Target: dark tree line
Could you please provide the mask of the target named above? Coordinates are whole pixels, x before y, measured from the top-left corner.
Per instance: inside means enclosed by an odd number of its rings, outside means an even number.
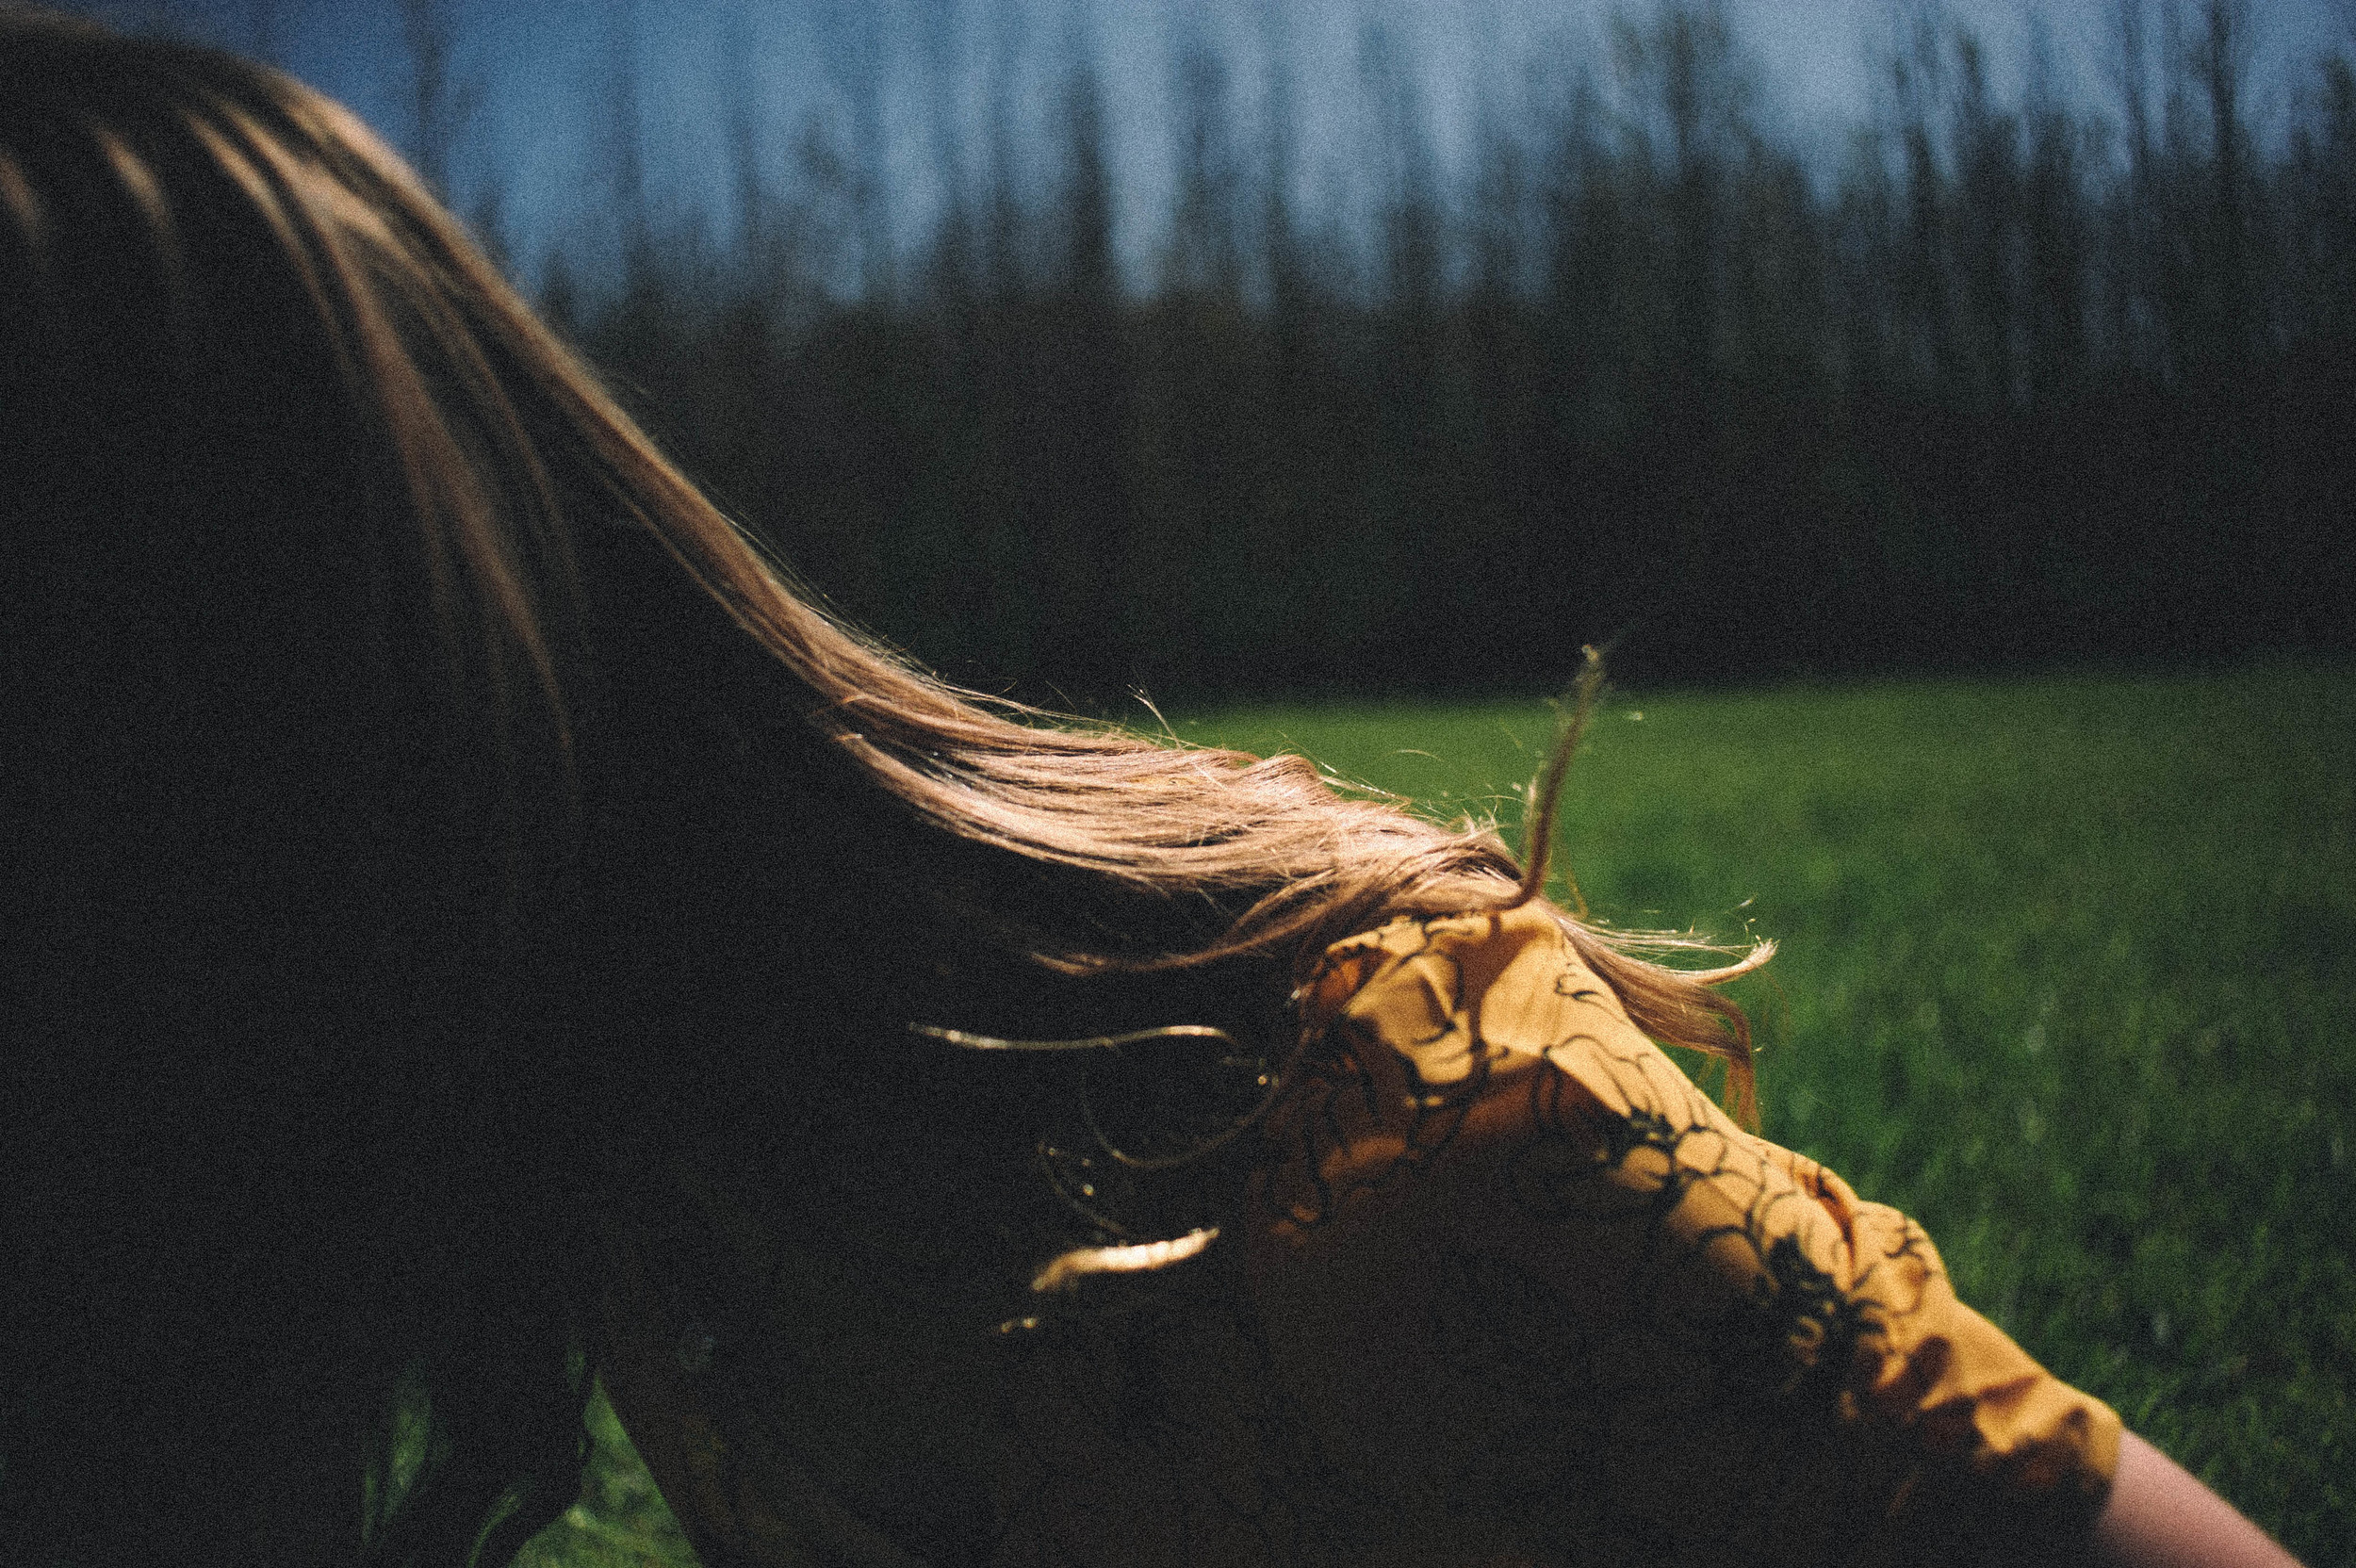
[[[950,192],[923,244],[894,249],[886,222],[873,36],[840,50],[842,126],[810,130],[783,176],[740,134],[732,240],[646,218],[630,127],[622,127],[625,255],[618,286],[584,290],[554,264],[548,299],[696,474],[850,614],[965,678],[1081,702],[1343,689],[1530,689],[1561,678],[1580,643],[1615,635],[1621,672],[1654,680],[2073,660],[2203,660],[2282,646],[2348,651],[2356,445],[2356,79],[2344,54],[2303,74],[2288,135],[2262,143],[2248,113],[2250,24],[2242,0],[2115,8],[2117,118],[2098,117],[2039,85],[2003,101],[1972,38],[1922,23],[1889,61],[1885,105],[1835,168],[1814,167],[1762,128],[1761,84],[1715,8],[1674,2],[1615,30],[1608,61],[1542,60],[1481,111],[1470,172],[1452,179],[1434,158],[1408,64],[1378,27],[1358,59],[1370,222],[1297,200],[1301,134],[1284,52],[1248,104],[1228,60],[1202,39],[1177,52],[1174,196],[1150,275],[1121,275],[1102,89],[1083,58],[1056,84],[1055,176],[1023,176],[1006,91],[977,138],[941,115],[935,153]]]

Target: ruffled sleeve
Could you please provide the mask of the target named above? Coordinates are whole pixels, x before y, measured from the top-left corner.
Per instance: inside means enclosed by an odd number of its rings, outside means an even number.
[[[1278,1371],[1315,1429],[1368,1483],[1502,1530],[1500,1551],[1616,1542],[1646,1560],[1878,1560],[1903,1557],[1934,1512],[2010,1509],[2051,1526],[2094,1513],[2116,1468],[2121,1423],[2104,1404],[2062,1383],[1956,1297],[1928,1236],[1894,1209],[1863,1200],[1832,1171],[1740,1129],[1642,1033],[1542,907],[1497,914],[1399,921],[1333,946],[1303,1000],[1311,1064],[1271,1119],[1269,1152],[1254,1185],[1253,1267]]]

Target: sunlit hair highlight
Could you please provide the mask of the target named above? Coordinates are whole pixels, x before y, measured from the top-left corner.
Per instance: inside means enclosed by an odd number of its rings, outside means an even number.
[[[1232,914],[1217,939],[1189,951],[1114,956],[1076,947],[1041,947],[1039,960],[1072,973],[1106,966],[1197,967],[1252,955],[1280,956],[1303,973],[1325,943],[1395,913],[1441,914],[1539,897],[1561,775],[1595,692],[1592,682],[1533,805],[1534,831],[1519,862],[1492,831],[1442,828],[1381,801],[1344,796],[1307,760],[1183,747],[954,689],[829,617],[658,450],[570,349],[547,329],[409,169],[348,111],[281,75],[222,57],[178,49],[155,52],[188,134],[263,220],[332,334],[354,402],[370,412],[411,502],[451,673],[478,694],[504,747],[526,706],[541,713],[560,757],[570,737],[564,673],[548,619],[578,613],[578,570],[564,505],[599,500],[644,527],[805,689],[807,724],[919,819],[961,840],[1093,873],[1144,895],[1208,900]],[[1616,935],[1563,913],[1572,939],[1651,1036],[1726,1060],[1738,1099],[1750,1097],[1749,1040],[1741,1013],[1710,988],[1759,967],[1772,946],[1704,971],[1669,970],[1638,955],[1706,944],[1664,934]],[[134,156],[119,166],[169,243],[170,219]]]
[[[299,284],[365,438],[352,462],[383,475],[389,547],[412,551],[451,727],[445,755],[484,775],[479,792],[507,826],[501,861],[509,912],[530,906],[534,877],[559,877],[589,841],[579,757],[600,712],[589,529],[641,530],[792,678],[777,686],[814,750],[841,759],[909,820],[966,844],[1084,874],[1140,913],[1191,910],[1206,939],[1145,949],[1083,940],[1009,890],[987,933],[1058,977],[1187,973],[1230,965],[1305,979],[1327,944],[1392,917],[1511,907],[1543,898],[1562,768],[1599,688],[1591,678],[1531,808],[1529,841],[1519,858],[1492,829],[1431,824],[1384,800],[1341,791],[1307,760],[1187,747],[957,690],[825,613],[656,448],[572,350],[551,333],[409,169],[351,113],[284,75],[210,50],[112,35],[0,6],[0,41],[14,71],[42,50],[49,70],[96,82],[57,135],[85,138],[120,200],[139,213],[151,265],[182,283],[200,267],[268,269]],[[1690,938],[1618,934],[1556,909],[1574,945],[1649,1036],[1723,1059],[1736,1109],[1752,1117],[1751,1050],[1743,1015],[1712,988],[1759,968],[1770,944],[1707,970],[1681,972],[1643,956],[1704,946]],[[0,141],[0,237],[42,270],[56,248],[57,204]],[[538,1462],[579,1433],[528,1432],[484,1463]],[[200,258],[224,233],[265,237],[253,256]],[[237,223],[197,225],[205,202],[235,204]],[[236,301],[188,297],[187,311],[234,311]]]

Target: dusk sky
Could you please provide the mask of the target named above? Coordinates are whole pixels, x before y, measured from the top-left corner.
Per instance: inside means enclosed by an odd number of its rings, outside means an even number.
[[[976,174],[986,87],[998,58],[1011,55],[1021,111],[1042,117],[1076,47],[1092,53],[1105,87],[1123,253],[1136,267],[1168,207],[1171,91],[1178,51],[1189,37],[1209,41],[1229,61],[1238,133],[1252,136],[1271,37],[1284,38],[1299,102],[1302,194],[1312,204],[1346,203],[1367,137],[1358,68],[1366,31],[1379,23],[1412,74],[1442,167],[1462,156],[1484,104],[1513,111],[1533,91],[1557,90],[1582,70],[1610,85],[1609,18],[1650,15],[1650,5],[1592,0],[445,0],[455,26],[456,74],[480,98],[452,166],[455,202],[468,207],[496,178],[510,232],[527,256],[600,227],[597,202],[610,186],[619,20],[634,16],[648,188],[673,212],[722,204],[728,95],[748,93],[757,107],[762,158],[783,178],[795,139],[814,117],[840,128],[843,114],[826,40],[867,33],[879,46],[889,176],[904,231],[920,222],[940,192],[939,125],[971,127],[952,139]],[[1999,99],[2017,98],[2041,57],[2047,91],[2106,117],[2114,111],[2117,7],[2108,0],[2037,4],[2007,0],[1727,0],[1725,9],[1758,71],[1759,119],[1826,166],[1887,89],[1886,57],[1904,20],[1926,12],[1975,32],[1988,49]],[[394,0],[146,0],[80,8],[133,24],[156,16],[235,48],[266,47],[291,70],[349,102],[404,148],[413,135],[409,68]],[[2249,0],[2252,119],[2262,138],[2287,122],[2322,53],[2356,44],[2356,0]],[[1036,127],[1017,139],[1043,174],[1053,145]]]

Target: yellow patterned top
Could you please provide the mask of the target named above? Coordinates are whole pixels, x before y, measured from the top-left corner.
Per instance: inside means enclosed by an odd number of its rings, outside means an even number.
[[[857,1257],[808,1250],[740,1197],[749,1173],[683,1169],[680,1211],[733,1262],[677,1264],[650,1233],[618,1233],[603,1357],[609,1394],[707,1564],[1280,1564],[1867,1563],[1954,1560],[2002,1532],[2080,1528],[2108,1491],[2121,1427],[2108,1407],[2062,1384],[1957,1298],[1922,1229],[1806,1158],[1742,1131],[1639,1032],[1544,908],[1496,914],[1399,921],[1333,946],[1304,997],[1305,1063],[1269,1118],[1241,1212],[1243,1237],[1170,1271],[1170,1295],[1113,1296],[1015,1344],[919,1300],[864,1285]],[[727,1278],[746,1310],[681,1307],[680,1276]]]
[[[2098,1507],[2116,1467],[2121,1424],[2109,1408],[2058,1381],[1957,1297],[1922,1228],[1811,1161],[1740,1129],[1631,1023],[1618,997],[1579,960],[1557,920],[1533,906],[1505,913],[1399,921],[1332,947],[1305,1004],[1318,1065],[1279,1109],[1255,1250],[1259,1299],[1298,1401],[1392,1486],[1439,1490],[1555,1522],[1532,1533],[1620,1538],[1636,1556],[1684,1555],[1673,1543],[1704,1539],[1763,1561],[1901,1556],[1933,1511],[2014,1507],[2059,1528]]]

